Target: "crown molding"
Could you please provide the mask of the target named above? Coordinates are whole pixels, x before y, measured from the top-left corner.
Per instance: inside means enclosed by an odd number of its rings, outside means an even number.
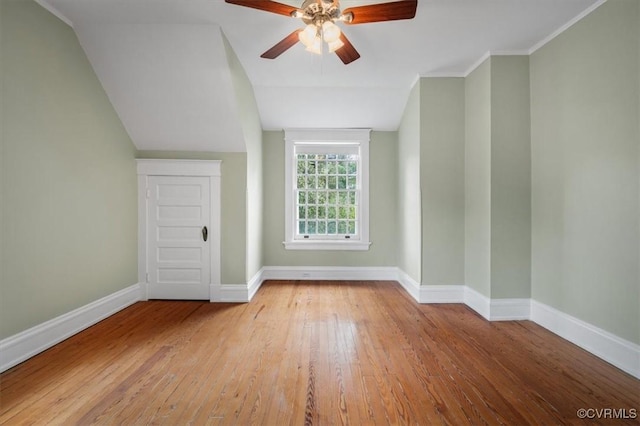
[[[54,7],[46,0],[35,0],[36,2],[37,3],[48,11],[72,28],[73,28],[73,23],[67,17]]]
[[[488,51],[481,55],[465,72],[431,72],[421,73],[419,77],[430,78],[436,78],[459,77],[465,78],[492,56],[529,56],[564,32],[591,13],[609,0],[598,0],[598,1],[566,23],[562,26],[527,50],[514,50]]]
[[[599,7],[604,4],[608,0],[598,0],[598,1],[581,13],[559,28],[548,36],[541,40],[528,50],[529,56],[545,45],[570,28],[572,26],[584,18]]]
[[[449,72],[427,72],[429,73],[424,73],[419,76],[421,78],[463,78],[467,76],[463,73]]]

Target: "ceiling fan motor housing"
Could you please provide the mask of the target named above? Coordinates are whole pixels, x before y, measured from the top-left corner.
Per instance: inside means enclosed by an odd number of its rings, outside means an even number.
[[[341,15],[338,1],[327,0],[305,0],[300,10],[293,12],[292,16],[301,18],[306,25],[312,24],[318,27],[322,27],[325,22],[335,22],[339,20],[346,21],[350,21],[351,14]]]

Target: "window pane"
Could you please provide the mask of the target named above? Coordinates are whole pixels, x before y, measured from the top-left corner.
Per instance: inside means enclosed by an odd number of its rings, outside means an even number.
[[[357,180],[356,176],[349,176],[347,181],[347,185],[348,189],[356,189]]]
[[[348,208],[346,207],[339,207],[338,212],[338,218],[341,219],[348,219]]]
[[[317,188],[320,189],[326,189],[327,187],[327,177],[325,176],[318,176],[317,181]]]
[[[353,175],[357,174],[357,162],[353,161],[349,161],[347,165],[347,170],[348,174]]]
[[[345,204],[349,204],[348,193],[345,191],[340,191],[339,193],[338,200],[338,204],[345,205]]]
[[[349,209],[348,218],[351,219],[355,220],[356,218],[356,208],[352,206],[353,207],[349,207]]]
[[[307,233],[310,234],[316,234],[316,222],[314,221],[309,221],[307,225]]]
[[[330,174],[335,174],[336,172],[336,162],[334,161],[328,161],[327,164],[327,173]]]
[[[316,187],[316,176],[307,175],[307,187],[311,189],[315,189]]]
[[[327,193],[324,191],[320,191],[318,192],[317,193],[317,204],[326,204],[327,202]]]
[[[356,193],[355,191],[350,191],[349,194],[349,204],[355,205],[357,204],[357,200]]]
[[[305,223],[304,221],[300,221],[298,224],[298,233],[301,234],[306,234],[306,228]]]
[[[325,161],[317,161],[317,170],[318,174],[326,174],[327,172],[327,162]]]
[[[336,219],[336,207],[330,206],[329,208],[328,206],[327,215],[328,219]]]
[[[306,172],[306,162],[303,160],[298,160],[297,165],[297,174],[305,174]]]
[[[305,204],[306,202],[306,192],[302,191],[299,191],[298,196],[298,204]]]
[[[333,191],[330,191],[328,194],[328,204],[337,204],[337,192]]]
[[[316,172],[316,162],[314,161],[309,161],[307,167],[307,174],[315,174]]]
[[[335,221],[329,221],[327,224],[327,233],[330,234],[336,234],[337,230],[336,223]]]
[[[326,210],[327,210],[325,206],[319,206],[317,209],[317,217],[320,219],[326,218]]]
[[[305,207],[301,206],[299,206],[298,209],[298,219],[302,219],[306,218],[306,211]]]
[[[344,161],[340,161],[339,163],[338,161],[338,165],[337,170],[338,168],[338,174],[346,174],[347,170],[347,163]]]
[[[326,234],[327,232],[327,225],[326,221],[318,221],[317,228],[317,234]]]
[[[338,189],[346,189],[347,183],[347,177],[345,176],[339,176],[338,179]]]
[[[336,176],[329,176],[328,179],[328,188],[331,189],[336,189]]]
[[[307,218],[310,219],[316,219],[316,208],[315,206],[311,206],[307,208]]]
[[[303,176],[298,176],[297,179],[297,188],[302,189],[300,188],[305,188],[305,177]]]
[[[346,234],[347,232],[347,222],[345,221],[339,221],[338,224],[338,234]]]
[[[316,204],[316,192],[314,191],[310,191],[308,194],[308,204]]]
[[[349,221],[348,224],[348,233],[353,235],[354,234],[356,233],[356,222],[354,221]]]

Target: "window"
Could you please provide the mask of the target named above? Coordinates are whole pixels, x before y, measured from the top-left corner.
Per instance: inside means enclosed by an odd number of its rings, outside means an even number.
[[[369,130],[347,130],[286,130],[285,135],[285,162],[286,166],[285,175],[286,186],[285,195],[285,249],[330,250],[369,250],[368,209],[368,158]]]

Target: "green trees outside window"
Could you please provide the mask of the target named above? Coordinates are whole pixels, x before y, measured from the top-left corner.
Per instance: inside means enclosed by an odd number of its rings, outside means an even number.
[[[356,236],[357,226],[359,190],[358,185],[358,156],[341,154],[298,154],[296,175],[297,229],[299,235],[317,235]]]

